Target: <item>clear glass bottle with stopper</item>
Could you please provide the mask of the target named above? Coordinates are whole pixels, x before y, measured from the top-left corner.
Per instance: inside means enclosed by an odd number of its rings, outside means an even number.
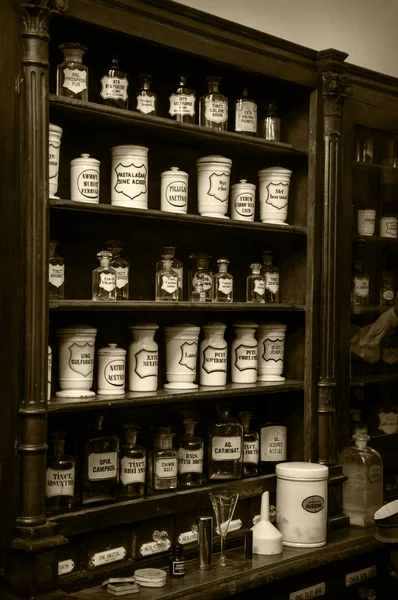
[[[239,479],[242,473],[243,453],[243,428],[241,424],[229,415],[229,406],[221,405],[217,405],[217,418],[213,424],[209,427],[208,452],[208,476],[210,480],[224,480]]]
[[[201,282],[203,279],[203,290],[205,293],[205,301],[210,303],[213,299],[213,274],[209,267],[209,263],[211,256],[207,254],[195,253],[189,257],[192,261],[192,268],[189,272],[189,280],[188,284],[189,288],[189,301],[199,301],[193,299],[193,294],[199,291],[196,290],[198,277]]]
[[[213,279],[214,283],[213,300],[216,302],[233,302],[233,276],[227,272],[229,262],[226,258],[222,258],[217,261],[217,263],[219,266],[219,272],[215,274]]]
[[[162,268],[156,275],[156,301],[178,301],[179,297],[178,276],[177,272],[172,269],[173,255],[162,255]]]
[[[357,247],[357,254],[354,260],[352,281],[351,304],[355,306],[364,306],[369,305],[370,287],[370,279],[364,268],[364,240],[358,240]]]
[[[66,43],[59,46],[63,54],[63,61],[57,68],[57,95],[87,101],[88,99],[88,70],[87,66],[83,64],[83,56],[87,49],[86,47],[78,43]]]
[[[64,513],[71,511],[76,503],[75,492],[75,461],[73,457],[65,454],[65,445],[67,437],[66,433],[57,431],[52,434],[53,442],[53,455],[48,457],[46,475],[46,511],[48,515]]]
[[[116,300],[129,300],[129,275],[130,265],[125,259],[121,257],[122,242],[117,240],[109,240],[106,242],[109,251],[112,255],[110,263],[111,267],[116,271]]]
[[[107,251],[100,251],[97,255],[100,261],[100,266],[92,272],[92,300],[97,301],[116,301],[116,285],[117,275],[115,270],[109,265],[112,258],[111,252]]]
[[[164,251],[164,255],[172,256],[172,264],[171,266],[173,271],[177,272],[178,282],[178,300],[183,300],[183,264],[180,260],[175,257],[175,253],[178,247],[163,247]],[[163,260],[159,260],[156,264],[156,277],[158,272],[160,272],[163,268]]]
[[[258,432],[250,428],[250,422],[254,414],[249,411],[243,411],[239,413],[239,417],[243,426],[243,467],[242,476],[245,477],[258,476],[259,451],[259,436]]]
[[[273,265],[273,252],[270,250],[264,250],[262,254],[263,254],[263,266],[261,272],[264,277],[265,281],[265,291],[264,298],[265,302],[270,303],[280,303],[279,284],[279,268]]]
[[[179,488],[191,488],[201,486],[203,478],[203,461],[204,447],[202,439],[194,434],[195,426],[197,422],[192,418],[188,418],[183,421],[185,429],[185,434],[177,440],[178,460],[178,484]]]
[[[254,263],[250,265],[252,273],[248,276],[246,282],[246,302],[257,303],[265,303],[265,279],[261,272],[261,263]]]
[[[206,293],[204,288],[205,284],[205,277],[203,272],[198,272],[195,278],[194,289],[191,293],[191,302],[201,302],[206,303]]]
[[[265,108],[265,115],[261,121],[260,126],[260,137],[269,141],[280,141],[280,119],[277,115],[278,106],[277,102],[273,101],[267,104]]]
[[[180,80],[180,84],[175,93],[172,93],[169,98],[169,113],[176,121],[195,124],[195,111],[196,95],[194,90],[187,87],[187,78],[181,74]]]
[[[139,76],[139,78],[141,85],[141,89],[136,95],[136,110],[144,114],[156,116],[157,112],[157,96],[154,92],[150,90],[152,80],[152,76],[146,73],[144,73]]]
[[[49,243],[49,298],[64,298],[65,267],[63,258],[59,256],[55,253],[55,249],[58,244],[57,240],[51,240]]]
[[[206,78],[209,88],[209,92],[200,98],[200,110],[199,125],[223,131],[228,131],[228,98],[219,92],[219,86],[222,78],[215,76],[210,76]]]
[[[249,98],[249,94],[247,89],[244,89],[241,98],[235,101],[235,131],[246,135],[253,136],[257,136],[257,105],[254,100]]]
[[[151,458],[149,466],[149,487],[151,492],[172,491],[177,489],[178,457],[177,451],[173,448],[173,441],[174,433],[170,433],[170,428],[160,428],[154,438],[154,447],[151,454]]]
[[[112,58],[112,64],[107,74],[102,77],[100,82],[101,84],[101,90],[100,95],[105,105],[112,106],[117,108],[126,109],[128,108],[128,86],[129,84],[126,72],[122,71],[119,66],[119,61],[118,57],[114,56]]]
[[[120,453],[120,471],[119,492],[118,496],[120,500],[126,500],[144,496],[145,486],[146,464],[146,449],[136,444],[138,428],[137,424],[128,424],[123,427],[126,431],[126,442],[121,446]]]

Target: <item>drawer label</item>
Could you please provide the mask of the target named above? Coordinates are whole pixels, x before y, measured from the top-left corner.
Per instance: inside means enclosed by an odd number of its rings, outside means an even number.
[[[178,543],[182,545],[191,543],[196,542],[198,538],[198,534],[196,532],[192,531],[182,532],[178,537]]]
[[[156,542],[154,541],[142,544],[140,548],[140,552],[141,556],[146,556],[159,553],[168,551],[171,546],[171,542],[169,538]]]
[[[95,567],[96,567],[121,560],[126,557],[126,549],[123,547],[115,548],[97,553],[92,556],[90,563]]]
[[[229,533],[240,530],[241,529],[243,524],[241,519],[235,519],[230,522],[227,533]],[[216,528],[216,532],[219,536],[220,534],[220,530],[218,526]]]
[[[75,566],[74,562],[72,559],[69,559],[58,562],[58,576],[62,576],[72,572]]]
[[[317,584],[301,590],[294,592],[290,593],[289,600],[305,600],[325,596],[326,592],[326,586],[325,581],[321,583]]]
[[[372,565],[372,566],[364,569],[347,574],[345,580],[345,586],[348,587],[354,585],[359,582],[374,578],[376,577],[377,573],[376,565]]]

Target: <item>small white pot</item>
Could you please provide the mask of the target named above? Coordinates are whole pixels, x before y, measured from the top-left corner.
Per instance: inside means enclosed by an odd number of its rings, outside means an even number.
[[[98,350],[98,389],[97,393],[100,395],[123,395],[125,391],[125,375],[126,351],[122,348],[118,348],[116,344],[111,343],[106,347]]]
[[[218,155],[213,155],[200,158],[196,161],[197,167],[198,205],[198,211],[201,216],[223,218],[227,218],[230,175],[232,160]]]
[[[178,167],[171,167],[170,171],[166,171],[161,174],[161,210],[163,211],[183,214],[187,214],[188,198],[188,173],[180,171]]]
[[[365,236],[371,236],[375,233],[375,228],[376,210],[358,210],[357,214],[358,222],[358,234]]]
[[[240,182],[231,186],[231,217],[233,220],[250,221],[254,221],[255,211],[255,194],[256,186],[247,182],[246,180],[240,180]]]
[[[281,167],[271,167],[258,171],[259,181],[259,195],[260,219],[264,223],[284,225],[287,218],[290,180],[292,171]]]
[[[71,200],[86,203],[99,203],[100,181],[100,161],[94,158],[91,158],[89,154],[82,154],[81,157],[71,160]]]
[[[111,205],[144,209],[148,208],[148,147],[129,145],[115,146],[111,149],[112,155],[111,188]]]

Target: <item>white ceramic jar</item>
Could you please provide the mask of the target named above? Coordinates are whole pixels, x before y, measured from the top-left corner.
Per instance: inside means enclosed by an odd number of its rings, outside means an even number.
[[[94,358],[95,350],[95,340],[97,329],[84,325],[77,325],[66,328],[58,329],[56,332],[58,338],[59,348],[59,379],[60,391],[55,392],[57,397],[78,398],[95,396],[94,392],[89,389],[92,387],[93,379]]]
[[[111,194],[111,205],[144,209],[148,208],[148,147],[129,145],[112,147]]]
[[[169,171],[161,172],[161,210],[163,211],[183,214],[187,214],[188,200],[188,172],[180,171],[178,167],[171,167]]]
[[[227,343],[224,339],[224,334],[226,327],[225,323],[213,322],[203,326],[204,338],[200,346],[199,363],[200,385],[209,386],[225,386],[227,381]]]
[[[297,462],[276,464],[277,487],[276,491],[277,527],[283,536],[283,544],[287,546],[305,548],[319,547],[326,545],[327,527],[327,511],[328,491],[327,482],[329,471],[327,466],[315,463]]]
[[[156,391],[158,384],[158,344],[154,341],[154,336],[159,327],[154,323],[139,323],[130,327],[132,333],[133,339],[129,347],[129,391],[135,392],[140,391]]]
[[[100,161],[94,158],[91,158],[89,154],[82,154],[81,157],[71,160],[71,200],[86,203],[99,203],[100,181]]]
[[[255,211],[255,194],[256,186],[247,182],[247,180],[242,179],[240,182],[231,186],[231,217],[233,220],[250,221],[254,221]]]
[[[196,163],[197,167],[197,173],[198,211],[201,216],[223,218],[227,218],[230,175],[232,160],[218,155],[212,155],[197,159]]]
[[[61,141],[63,130],[61,127],[50,123],[49,126],[49,198],[58,198],[56,195],[58,188],[59,161]]]
[[[118,347],[115,343],[111,343],[107,346],[98,350],[98,389],[97,393],[100,395],[123,395],[125,391],[125,378],[126,350]]]
[[[236,336],[231,345],[231,379],[232,383],[255,383],[257,380],[257,370],[258,348],[257,340],[255,338],[255,332],[259,324],[249,321],[242,321],[234,324],[235,332]]]
[[[190,324],[181,324],[164,328],[166,347],[166,376],[167,382],[164,387],[167,389],[196,389],[198,386],[194,383],[196,376],[196,369],[198,346],[198,340],[200,328]]]
[[[290,180],[292,171],[281,167],[272,167],[263,169],[258,172],[259,180],[259,198],[260,218],[263,223],[277,224],[281,225],[285,224],[287,217]]]
[[[258,348],[258,381],[282,382],[286,379],[282,376],[284,363],[284,350],[286,330],[286,325],[281,323],[270,323],[260,325],[257,332]]]
[[[393,216],[382,216],[380,219],[380,236],[383,237],[397,238],[397,226],[398,222],[397,217]]]
[[[358,227],[358,234],[365,236],[370,236],[374,235],[375,229],[376,211],[372,209],[368,210],[369,209],[360,209],[357,211]]]

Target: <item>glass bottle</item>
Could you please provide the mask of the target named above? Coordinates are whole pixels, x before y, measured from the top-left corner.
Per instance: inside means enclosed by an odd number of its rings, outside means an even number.
[[[199,125],[223,131],[227,131],[228,127],[228,100],[226,96],[222,95],[219,91],[219,86],[221,81],[221,77],[210,76],[206,78],[209,88],[208,93],[200,98],[200,108]]]
[[[280,141],[280,119],[277,115],[278,106],[277,102],[273,101],[267,104],[265,108],[265,115],[260,123],[260,137],[269,141]]]
[[[119,60],[116,56],[112,56],[112,64],[107,74],[102,77],[100,81],[101,83],[101,90],[100,95],[105,105],[112,106],[117,108],[126,109],[128,108],[128,87],[129,83],[127,77],[127,73],[119,69]]]
[[[394,304],[395,293],[394,280],[394,276],[382,270],[381,280],[380,293],[380,306],[393,306]]]
[[[196,95],[194,90],[186,86],[187,80],[185,76],[181,75],[180,80],[180,87],[178,87],[175,93],[172,93],[169,97],[169,113],[176,121],[195,124],[195,111]]]
[[[120,447],[120,465],[119,500],[138,498],[144,496],[145,486],[146,462],[146,449],[136,444],[138,427],[134,424],[128,424],[123,427],[126,431],[126,442]]]
[[[180,260],[175,257],[175,253],[178,247],[164,247],[164,255],[172,256],[172,270],[176,272],[178,277],[178,300],[183,300],[183,264]],[[159,260],[156,264],[156,274],[163,269],[163,261]]]
[[[369,276],[364,269],[363,252],[364,250],[363,245],[359,243],[357,249],[357,256],[354,261],[353,268],[351,299],[351,304],[354,306],[365,306],[369,304],[369,294],[370,280]]]
[[[259,434],[254,430],[250,428],[250,422],[253,416],[253,414],[249,411],[243,411],[239,413],[239,417],[243,426],[243,469],[242,476],[245,477],[258,476],[259,451]]]
[[[118,438],[106,430],[104,426],[104,414],[99,414],[94,417],[91,428],[91,432],[84,445],[83,486],[83,495],[82,504],[85,505],[112,502],[116,500],[118,484],[119,442]]]
[[[198,272],[195,279],[194,289],[191,294],[191,302],[206,302],[206,293],[204,289],[205,283],[205,277],[202,272]]]
[[[212,257],[206,254],[196,253],[190,256],[192,260],[192,268],[189,272],[189,300],[193,302],[192,294],[195,290],[198,275],[203,274],[203,287],[205,294],[205,301],[210,303],[213,299],[213,274],[209,267],[209,262]]]
[[[178,301],[178,276],[176,271],[172,269],[173,256],[169,255],[162,255],[162,268],[156,275],[156,301]]]
[[[365,527],[373,524],[373,516],[383,503],[383,467],[381,455],[374,449],[366,445],[370,438],[365,431],[357,431],[353,437],[355,445],[349,447],[342,452],[339,463],[343,467],[343,472],[348,478],[343,485],[343,512],[350,517],[350,524]]]
[[[208,476],[210,480],[225,480],[238,479],[242,476],[243,453],[243,426],[229,415],[229,407],[217,405],[217,418],[214,423],[210,426],[208,436]]]
[[[49,242],[49,298],[64,298],[65,267],[64,263],[64,259],[59,256],[55,253],[55,249],[58,244],[54,239]]]
[[[250,265],[252,273],[248,276],[246,282],[246,302],[257,303],[265,303],[265,277],[261,273],[261,263],[254,263]]]
[[[52,434],[53,442],[53,455],[48,457],[46,475],[46,510],[47,514],[58,514],[67,512],[73,509],[75,502],[75,462],[74,458],[65,454],[66,433],[57,431]]]
[[[154,92],[150,90],[152,80],[152,76],[146,73],[144,73],[138,76],[141,84],[141,90],[136,95],[136,110],[141,113],[145,114],[149,114],[155,116],[157,113],[157,96]]]
[[[195,426],[197,422],[193,419],[189,418],[183,421],[185,429],[185,434],[177,440],[178,460],[178,484],[179,488],[188,488],[197,487],[202,485],[203,471],[203,456],[204,452],[202,439],[194,435]]]
[[[235,131],[246,135],[253,136],[257,136],[257,105],[254,100],[249,98],[248,90],[243,88],[242,98],[235,100]]]
[[[230,264],[228,260],[224,258],[220,258],[217,262],[219,266],[219,272],[215,274],[213,279],[214,283],[213,300],[216,302],[233,302],[233,276],[227,272],[228,266]]]
[[[275,473],[275,465],[286,460],[286,445],[287,431],[286,427],[281,424],[279,417],[274,407],[269,406],[267,416],[263,425],[260,430],[260,473],[265,474]]]
[[[382,361],[383,371],[390,372],[396,372],[398,369],[398,343],[397,334],[395,329],[389,329],[386,335],[382,340],[380,345],[381,361]]]
[[[160,428],[154,438],[154,447],[151,453],[149,468],[149,488],[151,492],[166,491],[172,491],[177,489],[178,456],[176,451],[173,447],[173,440],[174,434],[169,432],[169,428]]]
[[[265,279],[265,290],[264,299],[266,303],[279,303],[280,299],[279,290],[279,268],[273,265],[273,252],[269,250],[265,250],[263,253],[263,266],[261,272]]]
[[[108,251],[112,254],[110,265],[116,272],[116,300],[129,300],[129,275],[130,265],[125,259],[121,257],[122,242],[115,240],[108,240],[106,243],[108,247]]]
[[[172,555],[170,558],[170,566],[169,571],[170,577],[176,578],[180,578],[185,576],[185,560],[183,556],[183,545],[177,544],[173,549]]]
[[[109,265],[112,258],[111,252],[107,251],[100,251],[97,255],[100,261],[100,265],[97,269],[93,270],[92,277],[92,300],[97,301],[116,301],[116,283],[117,275],[115,270]]]
[[[66,43],[59,46],[59,48],[62,52],[63,56],[63,61],[57,68],[57,95],[63,96],[84,101],[88,101],[88,68],[83,63],[83,56],[87,49],[85,46],[77,43]]]

